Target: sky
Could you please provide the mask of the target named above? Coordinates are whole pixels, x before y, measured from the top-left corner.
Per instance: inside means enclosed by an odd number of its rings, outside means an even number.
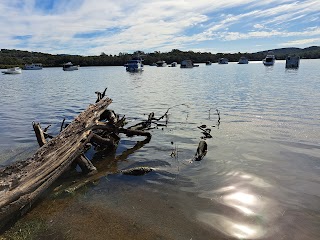
[[[72,0],[0,0],[0,49],[16,49],[54,54],[99,55],[103,52],[107,54],[131,53],[138,50],[148,53],[156,51],[167,52],[176,49],[187,51],[219,53],[254,52],[279,48],[292,47],[304,48],[311,46],[320,46],[320,0],[171,0]]]

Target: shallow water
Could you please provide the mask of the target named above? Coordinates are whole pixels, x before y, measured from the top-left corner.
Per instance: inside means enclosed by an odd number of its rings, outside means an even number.
[[[58,134],[63,117],[69,122],[97,98],[94,93],[108,87],[107,95],[114,100],[110,107],[121,116],[125,114],[131,125],[146,117],[152,110],[156,116],[162,116],[170,106],[168,126],[151,130],[152,138],[150,142],[135,151],[122,153],[144,138],[123,138],[116,152],[110,156],[99,155],[89,152],[88,156],[94,158],[95,164],[106,176],[71,196],[55,197],[51,195],[42,200],[31,212],[17,223],[42,218],[47,228],[41,230],[37,237],[79,239],[226,239],[320,239],[320,100],[319,60],[302,60],[298,70],[286,70],[284,61],[277,61],[273,67],[266,67],[260,62],[251,62],[247,65],[230,64],[224,65],[215,64],[192,69],[146,67],[144,72],[135,74],[127,73],[123,67],[90,67],[71,72],[64,72],[59,68],[44,69],[40,71],[24,71],[20,76],[0,75],[1,100],[0,117],[0,164],[4,165],[30,156],[38,148],[31,125],[32,121],[40,122],[44,127],[50,124],[49,132],[54,135]],[[195,153],[202,134],[197,127],[203,124],[210,127],[213,138],[207,139],[208,153],[201,162],[190,162]],[[110,173],[132,166],[152,166],[157,170],[141,177],[130,177]],[[221,119],[218,125],[216,109],[220,111]],[[170,156],[173,151],[179,154],[175,157]]]

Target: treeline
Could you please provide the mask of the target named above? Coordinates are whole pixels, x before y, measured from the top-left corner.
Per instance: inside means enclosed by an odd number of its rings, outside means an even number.
[[[284,59],[289,55],[298,55],[302,58],[309,59],[315,59],[320,58],[320,47],[316,46],[302,49],[298,48],[286,48],[269,50],[253,53],[221,53],[213,54],[209,52],[182,51],[174,48],[171,52],[162,52],[156,51],[152,53],[146,53],[142,51],[137,51],[132,54],[126,53],[120,53],[117,55],[110,55],[102,53],[98,56],[85,56],[61,54],[56,55],[44,53],[17,50],[1,49],[0,54],[0,68],[5,68],[13,66],[18,66],[22,67],[26,64],[35,63],[42,63],[44,67],[60,67],[65,63],[70,61],[74,64],[82,66],[121,66],[134,56],[138,55],[142,56],[145,64],[151,64],[160,60],[164,60],[168,63],[174,62],[174,61],[179,63],[183,60],[190,59],[197,63],[203,63],[207,61],[216,62],[222,57],[228,58],[229,62],[237,62],[241,56],[246,56],[251,61],[261,61],[266,55],[268,51],[273,51],[278,60]]]

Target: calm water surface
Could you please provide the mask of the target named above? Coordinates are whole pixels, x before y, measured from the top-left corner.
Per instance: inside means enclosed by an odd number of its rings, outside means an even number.
[[[0,113],[0,164],[5,165],[31,156],[38,147],[32,128],[32,121],[41,122],[43,128],[50,124],[49,132],[54,135],[58,134],[63,117],[70,122],[91,103],[95,102],[96,97],[94,93],[108,87],[107,95],[114,100],[110,106],[117,114],[126,115],[130,125],[147,118],[147,113],[154,112],[157,117],[163,115],[170,106],[168,127],[151,130],[152,136],[151,142],[134,151],[126,151],[144,138],[123,138],[115,153],[98,155],[91,151],[87,155],[93,158],[98,169],[105,171],[105,176],[71,196],[55,197],[50,195],[44,199],[28,214],[18,222],[42,220],[47,226],[38,233],[38,238],[73,239],[279,239],[320,239],[320,85],[319,72],[320,60],[302,60],[299,70],[285,70],[284,61],[277,61],[274,67],[266,67],[260,62],[252,62],[247,65],[231,64],[204,66],[192,69],[146,67],[144,72],[135,74],[127,73],[123,67],[90,67],[67,73],[58,68],[44,69],[40,71],[26,71],[16,76],[0,75],[1,104]],[[190,162],[195,153],[202,134],[197,127],[203,124],[210,127],[213,138],[207,139],[208,153],[201,162]],[[131,166],[151,166],[157,170],[142,177],[129,177],[111,173]],[[221,119],[219,126],[216,109],[220,109]],[[173,151],[179,154],[175,157],[170,156]]]

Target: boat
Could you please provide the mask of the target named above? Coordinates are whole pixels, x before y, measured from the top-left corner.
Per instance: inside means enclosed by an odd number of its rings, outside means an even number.
[[[177,66],[177,62],[173,62],[169,65],[172,67],[176,67]]]
[[[273,52],[268,52],[267,56],[263,59],[263,64],[266,66],[273,66],[275,62],[275,54],[274,56]]]
[[[218,64],[228,64],[228,59],[226,58],[221,58],[218,60]]]
[[[79,66],[80,65],[74,65],[70,62],[66,62],[68,63],[63,64],[63,70],[66,71],[71,71],[78,70]]]
[[[24,68],[22,69],[27,70],[41,70],[43,67],[41,63],[31,63],[33,64],[28,65],[30,64],[25,64]]]
[[[193,61],[191,60],[183,60],[180,65],[180,68],[193,68],[194,66]]]
[[[206,64],[207,65],[211,65],[213,63],[210,61],[206,61],[205,65]]]
[[[152,64],[149,65],[151,66],[157,66],[157,64],[156,63],[152,63]]]
[[[244,57],[243,55],[242,58],[241,56],[238,62],[238,64],[248,64],[249,61],[248,58]]]
[[[142,64],[143,60],[139,57],[134,57],[125,64],[126,68],[126,71],[131,72],[138,72],[143,71],[143,62]]]
[[[298,68],[299,66],[300,61],[300,57],[298,56],[287,56],[286,59],[286,66],[284,67],[289,68]]]
[[[21,74],[22,73],[22,69],[19,67],[15,67],[11,68],[9,68],[5,71],[2,71],[2,73],[7,74]]]
[[[161,60],[156,62],[157,67],[166,67],[167,65],[168,64],[164,61]]]

